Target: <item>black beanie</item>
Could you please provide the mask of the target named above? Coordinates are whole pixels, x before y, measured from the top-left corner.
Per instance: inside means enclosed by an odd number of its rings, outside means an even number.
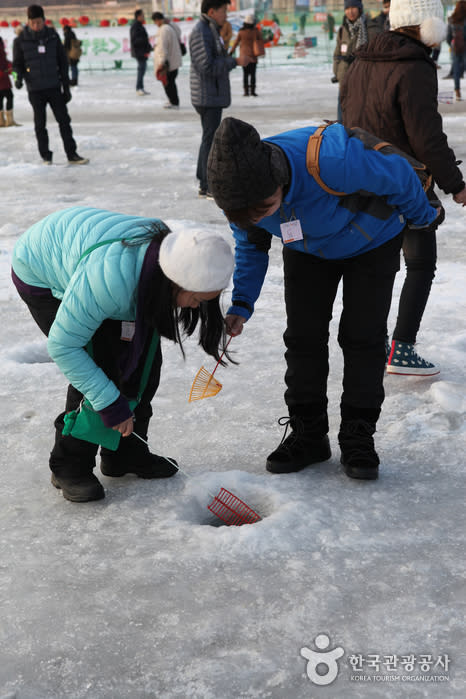
[[[215,133],[208,159],[208,188],[219,207],[225,210],[235,210],[249,207],[270,197],[284,181],[279,168],[275,167],[274,145],[261,141],[258,131],[251,125],[236,118],[226,117],[222,122]]]
[[[30,5],[27,10],[27,18],[30,19],[44,18],[44,12],[43,8],[39,5]]]

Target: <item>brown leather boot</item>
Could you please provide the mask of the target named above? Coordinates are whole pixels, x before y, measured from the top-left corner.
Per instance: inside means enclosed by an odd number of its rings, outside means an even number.
[[[15,126],[21,126],[21,124],[16,123],[13,116],[13,110],[6,110],[5,115],[5,125],[6,127]]]

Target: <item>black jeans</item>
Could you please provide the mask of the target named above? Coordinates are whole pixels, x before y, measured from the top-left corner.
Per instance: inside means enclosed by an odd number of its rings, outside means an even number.
[[[120,339],[122,322],[114,320],[105,320],[92,337],[93,358],[95,362],[117,386],[123,395],[132,398],[137,396],[144,366],[151,339],[151,333],[147,340],[141,357],[133,374],[125,381],[121,380],[120,357],[127,347],[128,343]],[[56,434],[55,445],[50,456],[50,466],[53,471],[75,475],[91,470],[95,465],[95,458],[98,446],[70,436],[63,437],[62,433],[65,413],[77,408],[84,396],[70,384],[68,388],[64,412],[60,413],[55,420]],[[151,369],[148,381],[139,403],[134,410],[135,422],[135,431],[145,438],[152,413],[151,402],[159,385],[162,360],[161,348],[159,343]],[[50,330],[61,302],[52,296],[36,296],[20,293],[21,297],[28,307],[35,321],[43,333],[48,336]]]
[[[164,87],[165,92],[170,104],[178,106],[179,104],[179,100],[177,88],[175,80],[178,74],[178,69],[173,71],[167,71],[167,78],[168,82]]]
[[[406,227],[403,238],[403,252],[406,268],[406,276],[400,296],[396,326],[392,338],[402,342],[415,343],[424,312],[429,296],[436,269],[437,250],[436,245],[436,231],[428,232],[424,230],[411,230]]]
[[[144,76],[146,71],[147,65],[147,61],[146,57],[141,59],[137,59],[137,75],[136,90],[144,90]]]
[[[76,142],[74,141],[71,126],[71,121],[63,95],[59,88],[35,91],[29,91],[28,96],[29,100],[33,108],[34,116],[34,123],[39,152],[43,159],[50,159],[52,154],[49,148],[49,141],[48,132],[46,128],[46,110],[47,104],[49,104],[58,124],[67,157],[69,158],[75,154],[77,149]]]
[[[249,86],[251,90],[251,93],[255,92],[256,82],[256,73],[257,63],[252,62],[243,68],[243,86],[246,94],[249,90]]]
[[[358,256],[342,260],[327,260],[284,247],[285,298],[287,317],[287,326],[284,336],[286,348],[285,356],[287,365],[285,399],[291,415],[321,414],[327,407],[327,397],[329,324],[332,317],[332,310],[339,283],[343,281],[343,309],[340,317],[338,339],[344,357],[342,405],[350,406],[361,416],[378,414],[384,398],[383,382],[385,363],[385,337],[395,275],[399,268],[402,236],[400,234],[380,247]]]
[[[207,190],[207,163],[210,150],[215,132],[221,122],[222,112],[222,107],[194,107],[201,118],[202,132],[202,138],[198,156],[196,175],[200,183],[200,188]]]

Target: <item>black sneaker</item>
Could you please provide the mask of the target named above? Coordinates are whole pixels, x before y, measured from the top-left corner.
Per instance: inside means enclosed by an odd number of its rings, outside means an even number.
[[[43,158],[43,161],[42,161],[44,165],[52,165],[52,161],[53,155],[51,151],[47,156]]]
[[[354,420],[342,421],[338,438],[341,450],[341,458],[340,460],[345,472],[350,478],[369,480],[374,480],[378,478],[379,465],[380,461],[378,456],[375,450],[373,436],[376,430],[375,424],[360,420]]]
[[[316,428],[316,423],[322,424],[323,415],[309,421],[304,421],[295,416],[290,418],[284,417],[278,420],[279,425],[286,425],[284,436],[278,448],[269,455],[266,462],[266,469],[272,473],[279,474],[297,472],[312,464],[326,461],[331,458],[331,452],[327,434],[319,434]],[[293,431],[286,437],[289,425]]]
[[[117,452],[101,452],[101,461],[100,468],[103,475],[111,477],[121,477],[128,474],[133,474],[140,478],[147,479],[168,478],[174,475],[178,472],[177,463],[174,459],[168,459],[149,452],[142,458],[122,459]]]
[[[86,502],[105,498],[105,492],[101,484],[97,478],[93,473],[85,474],[78,476],[66,477],[52,472],[51,482],[54,487],[62,490],[63,497],[68,500],[74,502]]]
[[[81,157],[76,153],[69,157],[68,158],[68,163],[74,165],[78,165],[85,164],[89,163],[89,159]]]

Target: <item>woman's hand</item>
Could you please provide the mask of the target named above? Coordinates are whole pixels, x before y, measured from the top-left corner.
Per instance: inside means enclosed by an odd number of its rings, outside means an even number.
[[[129,436],[133,432],[134,424],[134,420],[131,416],[129,419],[114,426],[112,429],[120,432],[123,437]]]
[[[230,315],[226,315],[225,320],[225,327],[227,334],[232,336],[236,336],[241,334],[243,330],[243,326],[245,322],[245,318],[241,316],[232,314]]]

